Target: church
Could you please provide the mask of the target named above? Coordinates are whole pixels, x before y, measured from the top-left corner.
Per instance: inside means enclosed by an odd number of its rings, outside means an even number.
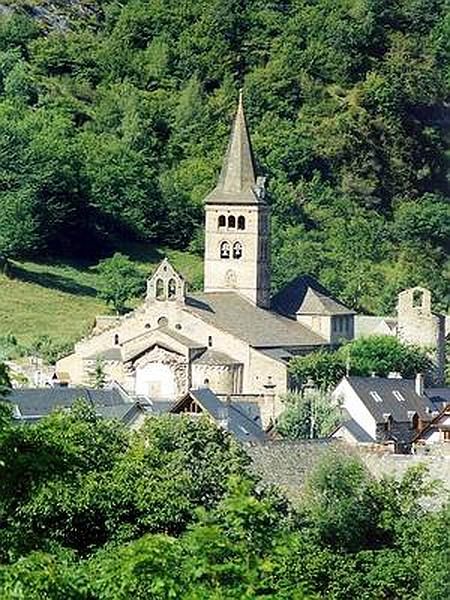
[[[70,385],[87,384],[94,367],[100,361],[109,380],[118,382],[129,394],[159,401],[173,401],[182,397],[189,389],[208,387],[219,396],[257,409],[264,424],[269,424],[282,410],[280,398],[289,388],[288,363],[293,356],[335,346],[354,336],[354,313],[330,295],[319,283],[309,276],[299,276],[271,298],[270,235],[270,207],[267,201],[264,177],[257,175],[241,95],[217,186],[205,199],[205,234],[204,289],[203,293],[189,293],[185,280],[165,258],[147,283],[147,292],[143,304],[129,314],[119,317],[98,317],[92,334],[75,345],[74,353],[58,361],[57,372],[67,372]]]

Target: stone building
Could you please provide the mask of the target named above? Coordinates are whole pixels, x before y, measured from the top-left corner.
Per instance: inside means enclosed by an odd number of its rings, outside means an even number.
[[[330,348],[353,336],[353,311],[346,308],[310,277],[297,277],[270,301],[270,209],[265,193],[265,179],[256,175],[255,165],[241,97],[218,183],[205,200],[206,229],[205,242],[205,284],[203,293],[189,294],[184,278],[165,259],[148,281],[146,298],[142,305],[131,313],[122,317],[99,317],[91,335],[76,344],[74,353],[58,362],[56,370],[70,373],[71,385],[86,384],[97,361],[101,360],[109,378],[118,382],[130,393],[156,399],[179,399],[190,389],[208,385],[219,396],[229,396],[236,402],[258,404],[263,424],[269,424],[281,411],[280,395],[287,391],[287,364],[293,356],[321,348]]]
[[[432,311],[430,290],[420,287],[414,287],[399,293],[397,310],[398,314],[397,333],[399,339],[407,343],[418,345],[429,350],[430,356],[433,362],[433,369],[430,375],[431,381],[436,384],[443,384],[445,380],[445,348],[446,344],[445,333],[445,317]]]
[[[442,385],[445,381],[446,355],[446,342],[447,320],[445,316],[432,311],[432,299],[431,292],[425,288],[416,286],[402,291],[398,296],[397,317],[385,317],[358,315],[355,318],[355,338],[364,337],[368,335],[390,335],[395,336],[405,343],[419,346],[428,351],[433,366],[431,372],[426,374],[428,383],[435,385]]]

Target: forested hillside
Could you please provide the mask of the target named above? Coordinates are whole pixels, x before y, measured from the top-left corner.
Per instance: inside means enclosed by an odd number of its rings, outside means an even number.
[[[264,0],[100,0],[87,2],[3,1],[0,16],[0,254],[13,259],[46,255],[97,258],[119,240],[134,240],[201,250],[202,199],[213,186],[225,147],[239,87],[243,87],[247,114],[260,170],[269,177],[273,219],[274,288],[301,271],[315,275],[351,306],[368,311],[390,312],[398,290],[414,283],[431,287],[442,310],[450,303],[450,205],[448,201],[448,124],[450,18],[446,0],[295,0],[270,3]]]

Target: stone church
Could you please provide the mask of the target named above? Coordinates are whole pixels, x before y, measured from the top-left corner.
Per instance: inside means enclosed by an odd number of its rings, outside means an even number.
[[[288,389],[288,363],[293,356],[336,345],[344,340],[353,338],[354,313],[335,299],[315,280],[307,276],[297,277],[274,296],[270,298],[270,207],[266,199],[265,178],[256,175],[255,164],[241,97],[217,186],[205,199],[205,235],[204,292],[190,294],[183,278],[165,259],[148,281],[145,301],[139,308],[122,317],[98,317],[91,335],[75,345],[74,353],[58,362],[57,371],[68,373],[71,385],[86,384],[95,365],[100,359],[109,378],[116,381],[132,394],[158,400],[174,400],[182,396],[188,389],[209,386],[216,394],[257,407],[265,424],[277,416],[281,409],[279,397]]]

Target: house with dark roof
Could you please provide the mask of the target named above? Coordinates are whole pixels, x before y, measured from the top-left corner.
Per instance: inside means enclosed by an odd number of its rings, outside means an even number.
[[[31,424],[59,410],[67,411],[71,410],[75,403],[81,399],[94,409],[97,416],[107,419],[117,419],[132,429],[139,428],[146,416],[157,415],[168,412],[169,404],[162,402],[153,402],[147,399],[131,398],[117,383],[103,389],[58,387],[12,389],[2,400],[12,406],[13,414],[13,419],[19,423],[26,423]]]
[[[422,447],[427,447],[431,445],[440,444],[447,446],[447,452],[450,452],[450,403],[445,405],[423,429],[421,429],[413,439],[413,445],[416,450]]]
[[[209,388],[203,387],[198,389],[190,390],[170,408],[170,414],[181,414],[188,415],[192,418],[204,415],[211,419],[218,427],[228,432],[243,444],[260,444],[269,440],[268,434],[262,429],[258,418],[252,418],[245,409],[235,404],[228,398],[224,400],[220,400]]]
[[[414,380],[394,378],[345,376],[332,392],[332,399],[342,407],[344,414],[341,425],[332,433],[332,437],[339,437],[353,443],[377,443],[393,445],[396,451],[406,452],[410,450],[412,441],[420,430],[432,419],[436,411],[436,407],[426,394],[423,387],[423,379],[420,375]]]
[[[332,348],[353,336],[353,313],[310,276],[297,277],[271,299],[270,228],[270,206],[267,200],[264,177],[257,173],[241,95],[221,170],[215,187],[205,199],[205,239],[204,288],[202,292],[190,292],[182,275],[165,258],[148,280],[145,301],[131,313],[121,317],[99,317],[90,335],[76,344],[73,353],[57,362],[57,371],[69,373],[70,385],[86,385],[97,362],[101,361],[108,378],[119,382],[129,394],[167,401],[178,401],[190,390],[207,386],[219,396],[237,396],[241,398],[256,398],[264,427],[283,409],[280,398],[288,389],[288,364],[292,357],[322,348]]]

